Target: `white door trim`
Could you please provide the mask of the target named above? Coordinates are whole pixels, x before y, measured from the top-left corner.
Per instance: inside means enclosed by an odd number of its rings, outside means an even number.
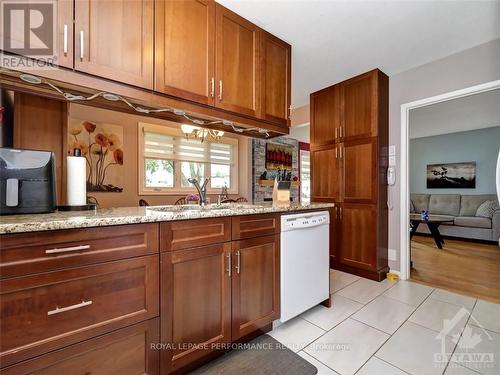
[[[490,82],[423,99],[407,103],[401,105],[401,132],[400,155],[401,159],[400,164],[400,181],[401,187],[400,200],[400,275],[403,280],[408,279],[410,275],[410,261],[409,252],[410,248],[409,231],[409,198],[410,194],[409,189],[409,115],[409,110],[470,95],[488,91],[495,89],[500,88],[500,79]]]

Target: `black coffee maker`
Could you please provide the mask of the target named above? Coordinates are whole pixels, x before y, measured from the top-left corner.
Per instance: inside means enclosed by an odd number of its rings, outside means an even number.
[[[53,152],[45,151],[27,150],[7,148],[0,148],[0,214],[25,214],[53,212],[56,208],[55,158]]]

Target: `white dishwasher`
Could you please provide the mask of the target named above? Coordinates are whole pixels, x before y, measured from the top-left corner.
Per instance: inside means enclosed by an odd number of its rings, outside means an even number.
[[[280,321],[285,322],[329,298],[329,211],[304,213],[281,216],[281,252],[280,256],[281,274],[281,316]]]

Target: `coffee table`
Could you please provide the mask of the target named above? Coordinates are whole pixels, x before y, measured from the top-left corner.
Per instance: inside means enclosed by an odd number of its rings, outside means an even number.
[[[453,222],[453,219],[448,216],[438,215],[429,215],[429,219],[423,220],[420,214],[410,214],[410,220],[411,226],[410,239],[412,238],[418,227],[421,223],[426,224],[435,242],[436,246],[440,249],[442,249],[442,245],[445,243],[443,238],[438,229],[441,224],[449,222]]]

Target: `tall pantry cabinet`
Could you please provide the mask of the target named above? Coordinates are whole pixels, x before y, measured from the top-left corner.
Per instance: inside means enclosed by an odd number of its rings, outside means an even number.
[[[319,202],[332,202],[336,204],[331,212],[332,230],[330,249],[330,267],[375,280],[383,280],[388,272],[387,252],[388,230],[386,173],[387,168],[388,124],[388,78],[381,70],[376,69],[311,94],[311,145],[312,201]]]

